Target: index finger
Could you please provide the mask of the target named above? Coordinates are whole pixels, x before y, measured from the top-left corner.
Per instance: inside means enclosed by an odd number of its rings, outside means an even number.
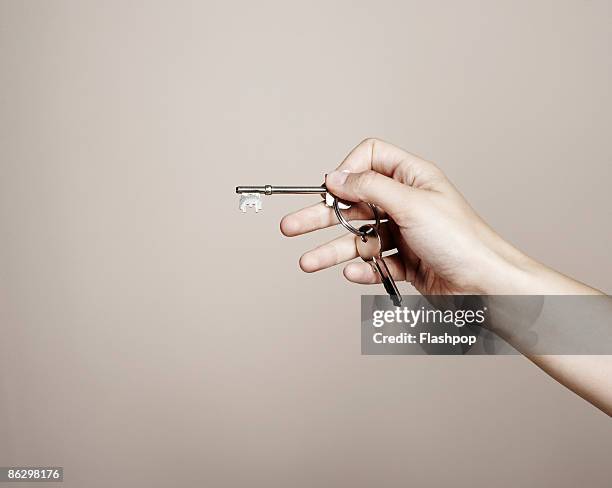
[[[364,171],[371,170],[400,181],[411,186],[419,186],[418,176],[429,176],[441,173],[435,164],[408,152],[394,145],[376,138],[367,138],[353,148],[335,171],[347,171],[351,173],[359,173]],[[422,178],[426,182],[428,178]]]

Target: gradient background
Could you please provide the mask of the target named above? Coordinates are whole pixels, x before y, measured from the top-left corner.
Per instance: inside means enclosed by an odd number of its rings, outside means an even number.
[[[242,215],[233,189],[236,184],[318,184],[363,137],[379,136],[438,163],[489,223],[514,244],[538,259],[602,290],[612,291],[611,249],[612,4],[608,1],[176,2],[0,0],[0,465],[64,465],[66,486],[209,486],[300,487],[323,486],[610,487],[611,419],[562,387],[521,357],[361,357],[360,350],[359,295],[383,289],[345,283],[338,268],[307,276],[296,265],[301,252],[340,233],[336,228],[301,238],[283,238],[277,229],[280,217],[318,197],[267,197],[263,213]]]

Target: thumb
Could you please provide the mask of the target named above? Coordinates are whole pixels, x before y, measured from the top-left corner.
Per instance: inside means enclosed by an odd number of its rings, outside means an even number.
[[[393,179],[371,170],[358,173],[352,173],[344,171],[334,171],[326,176],[326,187],[333,195],[339,198],[353,202],[365,202],[374,204],[382,209],[392,217],[402,215],[416,190]]]

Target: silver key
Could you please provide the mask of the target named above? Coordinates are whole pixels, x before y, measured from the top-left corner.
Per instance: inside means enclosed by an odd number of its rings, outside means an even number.
[[[320,194],[324,199],[327,206],[332,207],[334,203],[335,197],[327,191],[325,185],[317,186],[279,186],[266,185],[262,186],[240,186],[236,187],[236,193],[240,195],[239,209],[243,212],[247,212],[247,207],[254,208],[256,212],[262,209],[262,195],[287,194]],[[351,204],[339,200],[339,207],[344,210],[350,208]]]
[[[400,306],[402,302],[402,298],[400,293],[382,256],[382,241],[375,225],[367,224],[359,228],[361,235],[355,237],[356,246],[360,257],[366,262],[373,264],[381,279],[383,285],[395,306]]]

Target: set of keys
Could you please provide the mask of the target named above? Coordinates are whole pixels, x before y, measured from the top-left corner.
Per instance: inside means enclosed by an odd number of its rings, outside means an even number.
[[[384,287],[395,306],[401,306],[402,298],[382,255],[383,246],[379,231],[380,219],[377,207],[371,203],[367,204],[373,212],[375,223],[363,225],[357,228],[350,224],[342,214],[342,210],[350,208],[351,204],[338,199],[328,191],[325,185],[300,187],[296,186],[277,186],[265,185],[263,186],[236,186],[236,193],[240,195],[239,208],[242,212],[246,212],[248,208],[254,208],[256,213],[262,209],[262,195],[287,194],[320,194],[324,199],[326,205],[333,208],[340,223],[348,230],[355,235],[355,243],[358,254],[364,261],[370,263],[378,274]]]

